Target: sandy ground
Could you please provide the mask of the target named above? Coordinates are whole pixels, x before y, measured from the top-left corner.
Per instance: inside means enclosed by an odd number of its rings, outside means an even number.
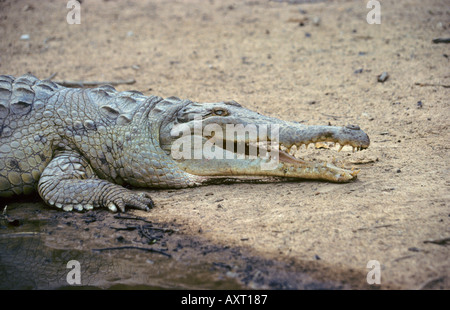
[[[200,0],[172,1],[83,1],[81,7],[81,25],[68,25],[66,1],[0,1],[0,72],[17,76],[29,72],[43,79],[56,73],[55,80],[112,80],[135,78],[136,84],[117,86],[119,90],[133,89],[165,97],[174,96],[209,102],[233,99],[247,107],[264,114],[308,124],[358,125],[371,137],[371,145],[367,150],[353,154],[346,147],[340,154],[332,149],[311,150],[305,157],[323,160],[335,158],[346,166],[361,168],[357,181],[347,184],[333,184],[322,182],[245,183],[208,186],[191,189],[150,191],[157,207],[149,213],[134,211],[129,213],[160,223],[175,223],[183,235],[202,238],[213,245],[244,249],[252,255],[269,260],[327,267],[323,277],[333,279],[341,272],[356,272],[364,283],[369,260],[377,260],[381,266],[381,288],[417,289],[421,288],[450,289],[449,231],[450,211],[449,143],[450,53],[449,44],[433,44],[431,39],[450,36],[450,1],[381,1],[381,25],[368,25],[366,1],[327,1],[316,3],[293,3],[272,1],[204,1]],[[383,84],[376,79],[385,70],[390,76]],[[10,203],[10,210],[30,203]],[[30,39],[20,39],[26,33]]]

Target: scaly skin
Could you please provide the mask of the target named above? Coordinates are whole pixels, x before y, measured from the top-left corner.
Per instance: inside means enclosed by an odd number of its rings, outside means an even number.
[[[66,210],[87,210],[97,207],[106,207],[112,211],[125,210],[125,206],[145,210],[154,205],[147,193],[133,191],[123,186],[128,185],[139,188],[179,188],[200,185],[206,183],[216,176],[241,176],[250,175],[321,179],[337,182],[346,182],[356,177],[355,172],[325,164],[307,163],[279,150],[279,163],[272,170],[262,170],[260,164],[272,158],[198,160],[194,159],[175,159],[172,155],[172,148],[178,137],[171,132],[181,123],[195,136],[194,127],[200,123],[202,131],[208,124],[215,124],[225,131],[228,124],[251,124],[259,128],[264,125],[279,125],[279,143],[287,148],[320,141],[331,141],[361,149],[367,148],[370,142],[366,134],[357,127],[306,126],[261,115],[244,108],[235,102],[206,103],[201,104],[173,97],[165,99],[155,96],[145,96],[138,92],[118,92],[110,86],[104,86],[93,89],[75,89],[65,88],[50,81],[42,81],[31,75],[25,75],[18,78],[0,75],[0,197],[10,197],[37,191],[47,204]],[[231,143],[244,143],[248,146],[261,141],[250,137],[241,138],[235,137]],[[209,141],[213,135],[202,133],[201,142]],[[272,142],[276,139],[269,133],[266,138]]]

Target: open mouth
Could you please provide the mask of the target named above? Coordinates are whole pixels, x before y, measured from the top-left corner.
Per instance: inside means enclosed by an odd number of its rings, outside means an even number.
[[[356,126],[337,127],[329,126],[286,126],[280,130],[276,129],[266,134],[257,135],[253,132],[248,133],[244,131],[234,136],[234,132],[223,134],[214,132],[204,135],[187,131],[191,134],[179,139],[171,144],[171,156],[177,161],[177,165],[183,170],[194,175],[211,176],[275,176],[291,178],[321,179],[336,182],[347,182],[355,178],[358,171],[350,170],[336,167],[335,156],[331,161],[320,157],[330,155],[325,152],[318,152],[318,149],[327,149],[336,148],[338,152],[347,146],[356,152],[368,148],[370,141],[367,135]],[[307,148],[311,144],[315,144],[313,148]],[[186,144],[178,143],[183,140]],[[312,149],[315,154],[310,154]]]

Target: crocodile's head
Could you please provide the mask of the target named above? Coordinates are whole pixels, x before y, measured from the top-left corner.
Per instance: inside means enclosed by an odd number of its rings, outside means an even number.
[[[361,150],[367,148],[370,143],[369,137],[357,126],[336,127],[332,126],[308,126],[293,122],[284,121],[276,118],[265,116],[245,108],[236,102],[204,103],[197,103],[168,98],[163,102],[164,108],[160,109],[156,105],[156,110],[163,111],[163,119],[159,125],[159,139],[161,148],[176,162],[179,168],[194,175],[207,176],[270,176],[315,179],[320,179],[337,182],[345,182],[355,178],[358,171],[353,171],[336,167],[329,163],[306,162],[293,154],[292,149],[299,149],[303,145],[320,142],[333,142],[340,145],[340,149],[346,145],[352,146],[354,150]],[[166,104],[171,100],[177,102],[172,104]]]

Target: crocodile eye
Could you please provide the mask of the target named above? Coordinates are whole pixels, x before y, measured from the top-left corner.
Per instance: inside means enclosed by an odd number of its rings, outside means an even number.
[[[224,116],[228,115],[228,111],[222,108],[215,108],[214,110],[213,108],[212,114],[218,116]]]

